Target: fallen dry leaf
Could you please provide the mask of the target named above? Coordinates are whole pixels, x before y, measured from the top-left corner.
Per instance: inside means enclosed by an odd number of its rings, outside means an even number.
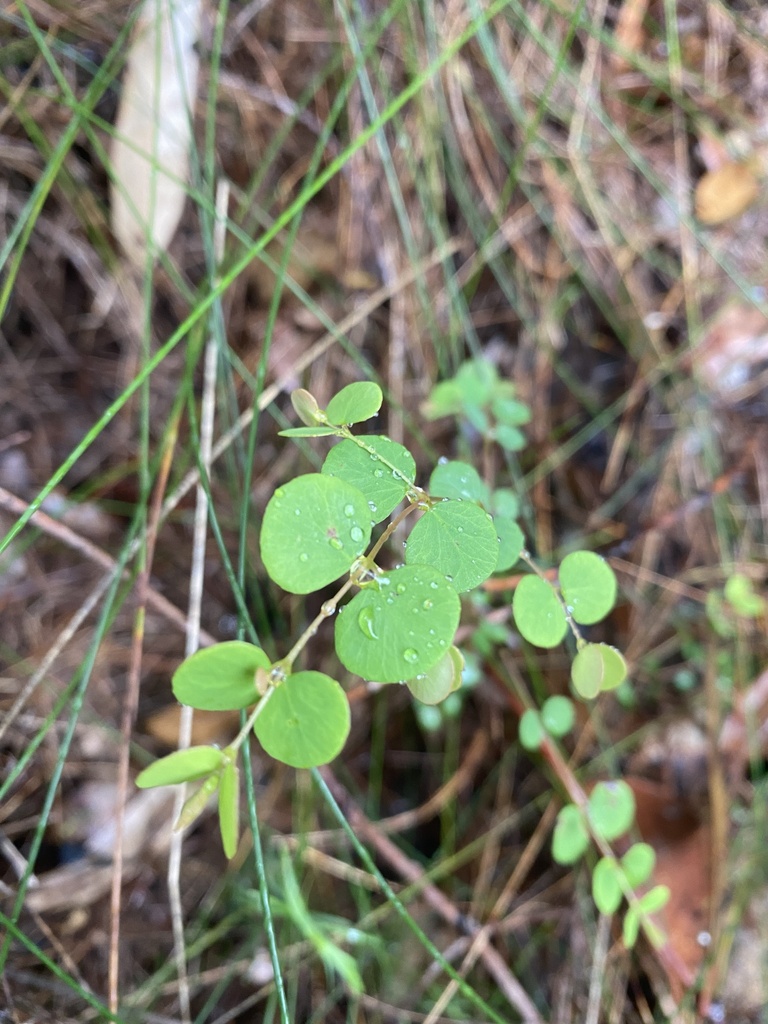
[[[716,170],[707,172],[699,181],[695,190],[695,213],[698,220],[708,226],[716,226],[736,217],[743,213],[759,194],[760,186],[755,172],[749,164],[731,161],[724,164]]]
[[[112,150],[112,177],[110,195],[112,229],[130,261],[139,269],[144,269],[148,247],[154,256],[167,247],[178,225],[185,200],[199,59],[196,45],[199,34],[200,0],[145,0],[129,53]]]

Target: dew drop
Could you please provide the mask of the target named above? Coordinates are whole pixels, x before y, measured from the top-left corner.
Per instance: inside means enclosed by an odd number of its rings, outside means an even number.
[[[343,510],[344,514],[347,518],[351,518],[355,512],[355,506],[350,504],[345,505]]]
[[[383,469],[377,468],[374,472],[374,477],[379,478],[383,477],[384,473]]]
[[[438,590],[438,583],[434,581],[430,581],[430,588],[434,590]]]
[[[371,461],[377,462],[380,461],[379,456],[375,454],[371,454],[370,457]]]
[[[453,576],[448,574],[446,574],[445,577],[446,581],[451,582],[453,581]]]
[[[458,534],[459,533],[463,533],[464,532],[464,528],[460,526],[457,529]]]
[[[441,639],[438,642],[440,647],[443,648],[445,647],[445,640]]]
[[[330,537],[329,542],[330,546],[337,550],[341,550],[343,547],[341,540],[337,537]]]
[[[374,609],[370,607],[364,607],[360,612],[358,616],[358,624],[361,631],[368,639],[375,640],[379,639],[378,635],[375,630],[374,623]]]
[[[299,556],[299,558],[300,562],[305,563],[309,560],[309,556],[306,552],[302,552]]]
[[[297,509],[294,509],[294,514],[295,516],[299,516],[301,515],[301,511],[299,508],[295,508]]]
[[[280,487],[276,489],[274,493],[274,497],[279,499],[283,497],[285,492],[284,489]]]
[[[368,506],[371,512],[376,513],[377,511],[377,505],[376,503],[372,501],[368,501]]]
[[[412,648],[408,648],[403,651],[403,659],[409,663],[412,664],[418,661],[418,654],[416,650]]]
[[[447,457],[445,456],[441,456],[438,460],[438,465],[446,465],[449,461]]]
[[[321,606],[321,612],[324,616],[328,617],[332,616],[336,612],[336,608],[335,604],[331,601],[325,601]]]
[[[422,603],[422,608],[427,611],[433,607],[433,601],[429,599],[425,599]]]
[[[360,527],[356,526],[350,530],[350,538],[354,543],[358,543],[362,541],[364,536],[363,531]]]
[[[398,594],[402,594],[405,593],[407,588],[405,584],[401,583],[400,583],[396,585],[396,590]]]

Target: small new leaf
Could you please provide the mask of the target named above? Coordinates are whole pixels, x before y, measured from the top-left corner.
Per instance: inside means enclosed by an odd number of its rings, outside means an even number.
[[[592,828],[608,842],[612,842],[627,832],[634,822],[635,812],[635,800],[633,792],[629,785],[622,780],[597,783],[589,797],[589,816]]]
[[[349,425],[367,420],[376,414],[380,408],[383,400],[383,395],[380,387],[372,382],[355,382],[344,387],[329,403],[326,410],[326,416],[330,423],[340,425]]]
[[[135,785],[143,789],[195,781],[208,776],[219,769],[223,760],[222,751],[210,746],[196,746],[174,752],[156,761],[138,774]]]
[[[620,906],[623,895],[621,880],[621,868],[614,857],[603,857],[598,861],[593,872],[592,883],[593,898],[596,906],[601,914],[610,915],[614,914]]]
[[[219,823],[223,849],[227,858],[231,859],[237,850],[239,834],[239,770],[234,757],[227,761],[222,770],[219,785],[218,807]]]

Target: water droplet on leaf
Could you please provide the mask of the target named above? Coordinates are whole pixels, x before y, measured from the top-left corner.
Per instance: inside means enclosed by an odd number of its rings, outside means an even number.
[[[364,535],[362,530],[359,526],[354,526],[350,531],[350,538],[354,543],[358,543],[363,540]]]
[[[350,504],[345,505],[343,510],[344,514],[347,518],[351,518],[354,514],[355,510],[354,505]]]
[[[374,627],[374,610],[369,607],[365,607],[360,612],[358,616],[358,624],[361,631],[368,639],[375,640],[379,639]]]
[[[408,648],[403,651],[403,657],[405,661],[412,664],[418,661],[418,654],[416,650],[412,648]]]

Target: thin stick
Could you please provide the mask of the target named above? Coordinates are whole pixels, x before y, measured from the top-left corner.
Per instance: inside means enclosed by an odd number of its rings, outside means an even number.
[[[171,840],[168,868],[168,883],[174,940],[174,956],[178,980],[181,1018],[185,1024],[192,1020],[184,935],[184,926],[180,882],[183,833],[174,831]],[[206,488],[198,482],[193,533],[193,545],[185,652],[188,657],[199,648],[208,509]],[[218,347],[215,338],[211,337],[206,344],[200,430],[200,465],[208,477],[212,458]],[[224,251],[226,215],[229,199],[229,190],[227,182],[220,182],[217,192],[214,249],[216,261],[220,266]],[[192,733],[193,707],[183,706],[180,714],[178,749],[190,747]],[[174,820],[177,820],[186,798],[186,787],[179,787],[174,805]]]
[[[123,866],[123,840],[129,776],[130,750],[130,738],[138,709],[147,600],[150,589],[150,573],[160,521],[162,497],[169,477],[177,436],[177,422],[170,430],[154,493],[148,521],[146,553],[143,567],[137,581],[137,608],[132,639],[127,685],[121,720],[121,740],[118,767],[112,882],[110,900],[110,935],[108,959],[108,997],[111,1013],[118,1013],[119,943]]]

